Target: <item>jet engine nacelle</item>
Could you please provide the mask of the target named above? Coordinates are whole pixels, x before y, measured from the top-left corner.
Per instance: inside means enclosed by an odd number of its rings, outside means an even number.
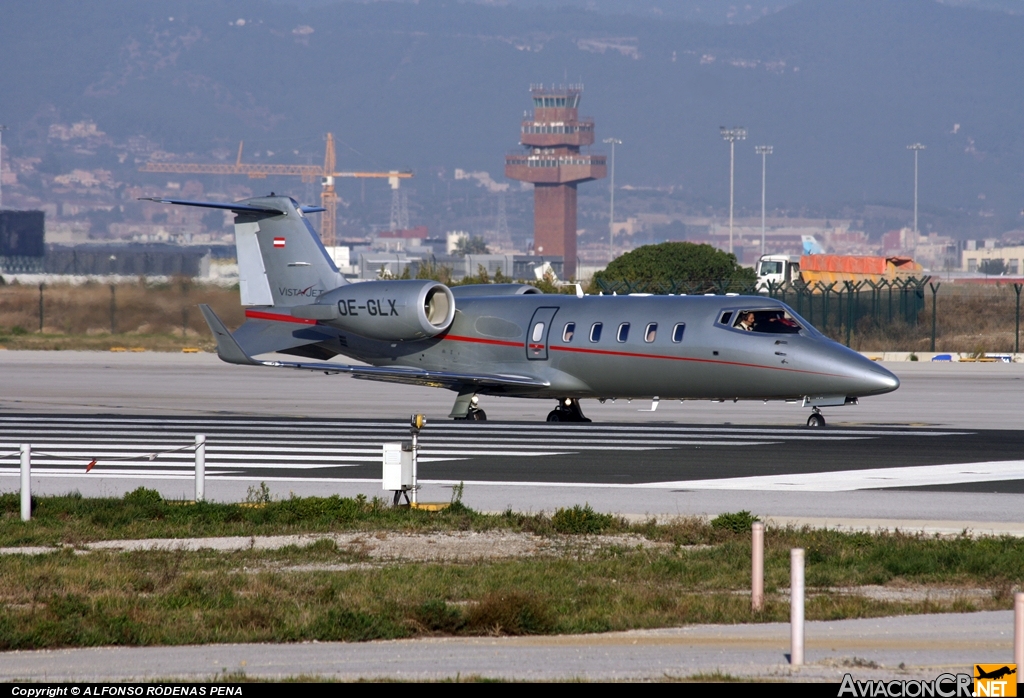
[[[316,304],[291,308],[291,314],[296,317],[319,320],[338,328],[367,338],[385,341],[408,341],[432,337],[446,330],[452,323],[455,311],[455,302],[451,290],[443,284],[427,280],[384,280],[351,284],[337,288],[318,297]]]

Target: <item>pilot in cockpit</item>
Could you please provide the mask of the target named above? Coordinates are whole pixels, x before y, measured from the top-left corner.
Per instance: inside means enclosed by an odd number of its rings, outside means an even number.
[[[753,331],[755,320],[755,314],[750,311],[739,313],[739,318],[735,326],[737,328],[746,331]]]

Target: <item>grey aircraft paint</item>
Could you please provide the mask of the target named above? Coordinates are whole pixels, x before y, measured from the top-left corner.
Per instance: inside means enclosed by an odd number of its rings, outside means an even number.
[[[815,408],[809,424],[824,425],[816,407],[838,405],[897,389],[900,381],[886,369],[823,336],[782,302],[758,296],[590,296],[546,295],[519,284],[453,288],[426,280],[386,280],[353,284],[346,282],[326,253],[300,207],[290,198],[271,196],[229,204],[159,199],[163,202],[234,210],[242,292],[248,320],[232,335],[207,306],[201,308],[216,337],[220,357],[227,362],[348,373],[358,378],[444,387],[460,393],[451,416],[483,419],[474,397],[487,394],[560,400],[549,420],[584,420],[577,401],[581,398],[739,399],[800,400]],[[370,366],[300,361],[262,361],[252,357],[273,351],[326,361],[340,354],[366,363]]]

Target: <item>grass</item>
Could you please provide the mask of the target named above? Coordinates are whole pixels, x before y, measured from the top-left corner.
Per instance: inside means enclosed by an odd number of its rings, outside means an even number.
[[[126,494],[124,498],[84,498],[78,495],[33,498],[32,522],[20,523],[20,499],[17,493],[0,494],[0,547],[27,545],[76,545],[99,540],[146,538],[271,535],[346,530],[386,530],[416,532],[439,530],[489,530],[497,528],[545,535],[558,531],[554,522],[562,520],[559,513],[552,517],[519,514],[511,511],[496,516],[479,514],[456,501],[440,513],[391,507],[382,499],[327,497],[291,498],[272,502],[254,487],[250,495],[251,501],[241,505],[204,502],[188,506],[161,499],[156,491],[140,489]],[[585,533],[620,532],[631,529],[624,521],[607,515],[598,515],[586,506],[581,510],[585,519],[590,511]]]
[[[244,318],[237,290],[195,283],[187,278],[164,284],[126,283],[114,285],[113,299],[110,285],[92,282],[80,285],[54,284],[43,289],[43,324],[40,332],[38,287],[15,284],[0,286],[0,345],[10,349],[78,350],[108,350],[112,347],[140,347],[156,351],[180,351],[184,346],[211,349],[214,345],[198,307],[200,303],[208,303],[231,328],[240,325]]]
[[[244,642],[359,641],[441,635],[471,636],[582,633],[674,626],[692,623],[785,622],[789,607],[779,596],[770,596],[763,612],[752,615],[744,588],[748,572],[731,563],[722,568],[719,553],[679,549],[663,552],[616,549],[611,547],[586,556],[551,559],[518,559],[467,564],[399,563],[355,570],[286,572],[277,567],[302,555],[301,550],[276,553],[245,551],[229,554],[168,551],[79,555],[66,551],[44,556],[14,556],[1,563],[4,612],[0,617],[0,650],[109,645],[165,645]],[[807,619],[831,619],[985,608],[1005,608],[1009,602],[994,599],[969,607],[952,603],[886,603],[852,595],[811,594],[806,605]],[[781,559],[771,559],[767,566],[776,573]],[[314,554],[317,560],[332,560],[321,550]],[[343,550],[334,559],[352,559]]]
[[[20,523],[12,495],[0,497],[0,545],[76,544],[106,538],[242,534],[246,535],[355,530],[377,533],[493,529],[564,537],[563,553],[456,563],[375,560],[362,547],[340,548],[332,539],[280,550],[96,552],[77,554],[70,546],[42,556],[8,555],[0,558],[0,650],[105,645],[165,645],[224,642],[356,641],[441,635],[511,635],[597,632],[701,623],[783,622],[789,617],[783,590],[788,584],[790,547],[806,549],[808,620],[1010,608],[1013,589],[1024,581],[1024,541],[1013,538],[942,538],[898,533],[873,534],[770,527],[766,534],[766,607],[755,615],[748,608],[750,534],[695,518],[634,524],[578,506],[553,515],[481,514],[458,504],[438,514],[390,507],[375,499],[293,498],[256,507],[210,504],[176,506],[140,489],[122,499],[39,498],[32,523]],[[880,601],[832,589],[868,585],[987,589],[989,595],[918,601]],[[662,544],[655,546],[631,546],[600,534],[629,532]],[[574,522],[565,534],[559,520]]]

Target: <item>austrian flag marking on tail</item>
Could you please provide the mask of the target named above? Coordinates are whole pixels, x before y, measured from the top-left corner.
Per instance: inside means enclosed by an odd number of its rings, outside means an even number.
[[[273,246],[276,248],[284,248],[286,244],[286,239],[283,237],[275,237],[273,240]]]

